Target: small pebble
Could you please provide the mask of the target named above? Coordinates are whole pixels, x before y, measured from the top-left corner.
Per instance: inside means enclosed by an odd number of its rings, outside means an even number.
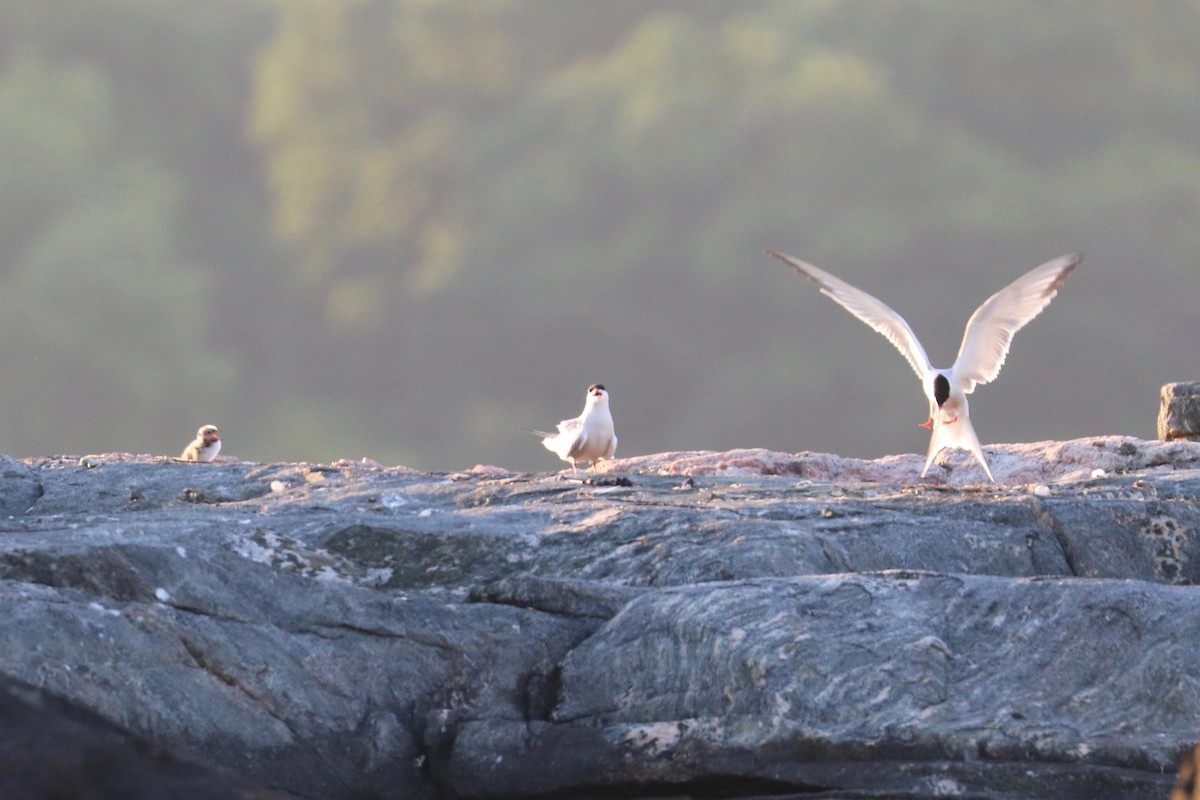
[[[1040,497],[1048,497],[1051,495],[1051,491],[1049,487],[1045,485],[1037,485],[1033,490],[1033,495]]]

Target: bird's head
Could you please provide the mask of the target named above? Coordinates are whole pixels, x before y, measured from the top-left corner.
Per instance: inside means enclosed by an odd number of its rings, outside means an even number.
[[[950,397],[950,384],[948,378],[939,372],[934,379],[933,383],[934,393],[934,398],[939,408],[943,406]]]
[[[588,388],[587,397],[587,404],[590,406],[601,404],[606,404],[608,401],[608,393],[603,384],[593,384]]]

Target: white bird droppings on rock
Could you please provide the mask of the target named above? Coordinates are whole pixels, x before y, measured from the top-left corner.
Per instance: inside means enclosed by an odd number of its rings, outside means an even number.
[[[396,509],[408,504],[409,500],[402,495],[395,493],[388,493],[382,496],[380,501],[383,506],[389,509]]]

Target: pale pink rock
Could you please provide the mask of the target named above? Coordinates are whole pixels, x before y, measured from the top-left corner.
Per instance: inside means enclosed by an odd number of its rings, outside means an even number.
[[[871,460],[811,452],[785,453],[761,449],[742,449],[723,452],[705,451],[669,452],[600,462],[598,471],[605,472],[700,476],[781,475],[811,480],[847,483],[916,484],[959,486],[988,483],[985,474],[968,452],[948,451],[940,455],[924,480],[920,476],[925,457],[917,454],[890,455]],[[1169,442],[1140,440],[1134,437],[1109,435],[1062,441],[986,445],[983,449],[998,484],[1021,485],[1092,480],[1095,469],[1105,473],[1182,468],[1200,469],[1200,442],[1176,441]]]
[[[410,475],[423,474],[422,470],[420,470],[402,465],[397,465],[384,468],[384,472],[403,475]]]
[[[374,470],[379,470],[383,469],[382,465],[378,462],[367,457],[364,457],[359,460],[346,459],[342,458],[329,465],[336,468],[356,468]]]
[[[472,474],[505,475],[511,474],[510,470],[494,465],[478,464],[466,471]]]

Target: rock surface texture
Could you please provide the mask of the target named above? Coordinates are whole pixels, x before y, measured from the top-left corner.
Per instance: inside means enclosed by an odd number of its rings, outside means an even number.
[[[3,798],[45,797],[45,763],[80,778],[51,796],[387,798],[969,798],[997,800],[1165,799],[1200,726],[1200,443],[1101,438],[986,448],[999,484],[980,484],[981,470],[956,454],[922,481],[919,455],[860,461],[813,453],[682,453],[618,460],[596,473],[513,474],[492,468],[438,475],[357,464],[193,464],[124,455],[0,461],[0,717],[6,729],[0,759]],[[124,788],[112,794],[85,794],[91,779]],[[110,769],[95,773],[95,752],[113,752]]]
[[[1200,381],[1190,383],[1172,383],[1164,385],[1161,390],[1161,400],[1157,428],[1159,439],[1169,441],[1181,439],[1200,442]]]

